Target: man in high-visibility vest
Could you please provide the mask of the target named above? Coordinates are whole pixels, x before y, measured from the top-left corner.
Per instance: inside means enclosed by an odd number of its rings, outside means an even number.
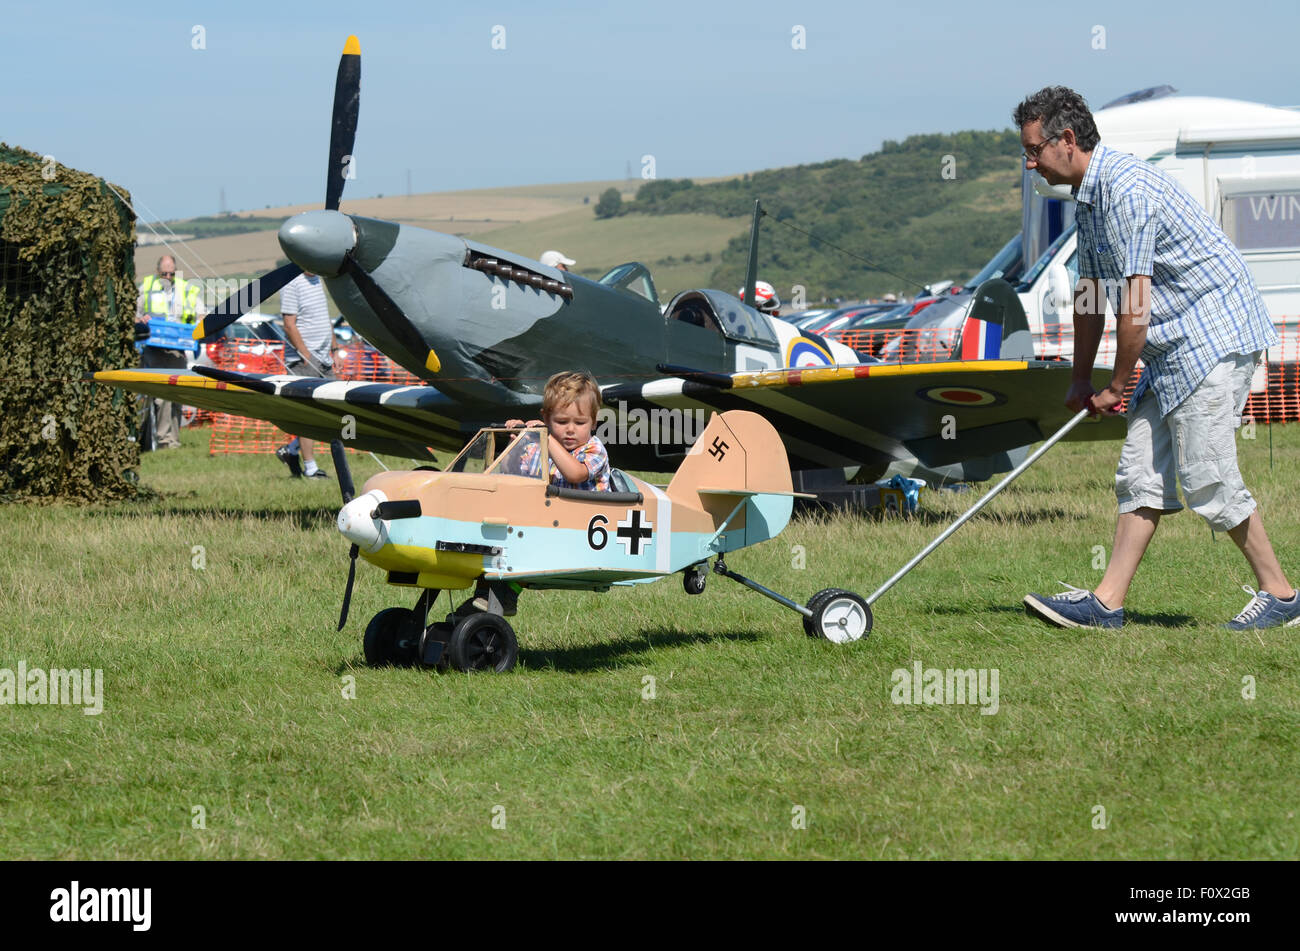
[[[174,260],[170,255],[163,255],[158,261],[156,274],[146,276],[141,284],[137,307],[137,320],[146,321],[153,317],[193,324],[206,314],[201,298],[199,285],[177,276]],[[154,412],[154,435],[157,448],[178,448],[181,422],[181,404],[157,399],[152,401]],[[140,366],[147,368],[187,368],[185,351],[144,346]],[[145,411],[149,411],[150,401],[146,400]]]

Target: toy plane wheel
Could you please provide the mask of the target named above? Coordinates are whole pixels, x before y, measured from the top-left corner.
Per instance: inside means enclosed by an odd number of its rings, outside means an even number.
[[[807,607],[813,616],[804,618],[805,632],[811,637],[822,637],[834,643],[847,643],[859,640],[869,635],[873,621],[871,609],[865,600],[855,593],[842,589],[831,589],[821,590],[809,600]]]
[[[452,632],[448,644],[447,652],[451,667],[464,672],[484,671],[505,672],[513,668],[518,656],[518,646],[515,634],[509,623],[502,617],[486,612],[480,612],[471,615],[458,622]]]
[[[364,656],[368,664],[375,666],[395,665],[402,666],[413,664],[418,656],[421,629],[414,611],[404,608],[395,607],[383,610],[374,616],[367,626],[363,639]]]
[[[705,589],[708,575],[708,567],[706,563],[687,568],[683,574],[683,586],[686,593],[692,595],[702,594]]]

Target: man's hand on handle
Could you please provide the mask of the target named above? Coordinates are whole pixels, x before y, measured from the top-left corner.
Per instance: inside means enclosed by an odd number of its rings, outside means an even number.
[[[1098,393],[1087,380],[1077,380],[1072,383],[1065,400],[1065,406],[1076,412],[1088,408],[1090,417],[1101,415],[1114,416],[1120,414],[1116,408],[1123,400],[1123,392],[1117,393],[1110,385]]]

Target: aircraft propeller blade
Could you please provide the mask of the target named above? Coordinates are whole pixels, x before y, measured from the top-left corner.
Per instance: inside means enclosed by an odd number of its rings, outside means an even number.
[[[210,313],[199,321],[192,332],[193,339],[205,342],[217,339],[226,327],[232,324],[247,312],[259,306],[262,301],[272,296],[303,271],[297,264],[288,263],[258,278],[225,299]]]
[[[333,109],[325,208],[334,211],[338,210],[345,182],[352,174],[353,152],[359,109],[360,65],[360,45],[356,36],[348,36],[339,64]]]
[[[355,497],[355,488],[347,458],[346,451],[342,441],[335,439],[330,444],[332,458],[335,465],[343,503],[345,505]]]
[[[359,548],[358,544],[353,544],[350,549],[349,556],[350,560],[348,577],[337,631],[341,631],[345,625],[349,613],[351,596],[355,577],[356,560],[359,554]]]
[[[344,257],[343,269],[352,279],[375,314],[392,337],[414,354],[426,354],[423,361],[426,368],[435,373],[440,370],[440,361],[435,352],[428,347],[410,320],[356,260],[349,251]]]

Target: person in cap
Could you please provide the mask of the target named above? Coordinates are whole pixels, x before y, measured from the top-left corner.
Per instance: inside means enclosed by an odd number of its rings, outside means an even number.
[[[560,270],[568,270],[577,263],[575,260],[568,257],[556,250],[545,250],[539,258],[540,263],[546,266],[556,268]]]

